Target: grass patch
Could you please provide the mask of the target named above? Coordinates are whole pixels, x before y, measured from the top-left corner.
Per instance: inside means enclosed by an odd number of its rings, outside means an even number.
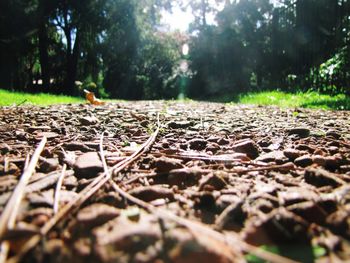
[[[261,246],[260,248],[263,250],[294,260],[298,262],[314,262],[318,259],[321,258],[327,254],[327,252],[325,248],[318,246],[312,246],[309,244],[301,242],[302,243],[285,244],[273,246]],[[247,263],[265,263],[266,261],[252,254],[249,254],[245,256]]]
[[[240,95],[237,102],[245,104],[266,105],[276,105],[282,107],[297,107],[314,108],[323,109],[346,110],[350,110],[350,98],[342,94],[334,96],[321,94],[317,92],[293,93],[287,93],[279,91],[270,91],[266,92],[249,93]]]
[[[47,105],[55,104],[72,103],[80,103],[85,102],[83,98],[74,97],[61,95],[54,95],[43,93],[36,94],[32,94],[21,92],[14,92],[0,89],[0,106],[5,106],[23,104]]]

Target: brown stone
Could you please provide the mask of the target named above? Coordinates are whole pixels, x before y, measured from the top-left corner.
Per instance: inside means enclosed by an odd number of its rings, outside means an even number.
[[[233,150],[240,153],[244,153],[248,155],[248,157],[252,158],[253,159],[257,158],[259,155],[259,151],[258,147],[255,143],[255,142],[249,139],[250,140],[245,140],[241,142],[237,143],[233,145]]]
[[[74,165],[75,176],[78,178],[88,178],[95,177],[99,172],[103,171],[103,166],[99,156],[98,153],[94,152],[87,152],[89,153],[85,153],[78,157]]]

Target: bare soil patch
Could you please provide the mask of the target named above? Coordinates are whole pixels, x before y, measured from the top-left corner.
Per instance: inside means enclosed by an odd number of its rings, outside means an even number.
[[[6,107],[0,108],[0,218],[1,256],[9,258],[9,262],[241,262],[256,260],[256,256],[271,262],[301,261],[306,262],[329,260],[350,261],[349,241],[350,237],[350,113],[346,111],[330,111],[299,109],[281,109],[276,107],[234,106],[212,103],[182,102],[127,102],[100,106],[84,105],[73,105]],[[30,165],[29,160],[43,138],[47,140],[38,160],[32,160],[35,168],[26,184],[20,181],[23,173]],[[17,214],[7,204],[22,183],[25,187]],[[257,248],[261,246],[279,248],[279,257]]]

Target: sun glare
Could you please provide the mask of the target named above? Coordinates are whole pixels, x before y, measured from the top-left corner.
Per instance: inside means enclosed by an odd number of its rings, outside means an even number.
[[[162,23],[168,26],[170,30],[179,30],[183,32],[188,30],[189,26],[194,20],[194,18],[191,9],[188,7],[185,11],[181,9],[181,8],[177,6],[173,8],[172,12],[163,12],[162,17]],[[220,4],[218,5],[215,0],[209,0],[209,5],[210,5],[219,11],[223,10],[224,4]],[[207,16],[207,23],[210,24],[215,24],[215,14],[213,13],[208,13]],[[187,0],[188,4],[191,1]]]
[[[179,7],[177,6],[173,8],[172,12],[165,11],[162,13],[162,17],[161,21],[164,26],[165,24],[165,28],[169,30],[178,30],[182,32],[184,32],[188,30],[189,29],[189,25],[194,21],[194,18],[192,12],[190,8],[188,8],[184,11]],[[224,3],[218,4],[217,4],[215,0],[209,0],[209,5],[210,5],[216,9],[217,11],[221,11],[224,7]],[[208,13],[207,16],[207,23],[210,24],[216,24],[215,18],[215,14],[213,13]],[[277,0],[270,0],[270,2],[276,6],[279,6],[281,3]],[[188,4],[191,0],[187,0]]]

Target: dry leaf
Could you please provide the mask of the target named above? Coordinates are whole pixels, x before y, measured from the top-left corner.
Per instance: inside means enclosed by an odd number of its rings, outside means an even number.
[[[84,89],[86,100],[88,100],[91,104],[96,105],[103,105],[106,103],[100,100],[101,99],[96,98],[94,93],[89,91],[85,89]]]

